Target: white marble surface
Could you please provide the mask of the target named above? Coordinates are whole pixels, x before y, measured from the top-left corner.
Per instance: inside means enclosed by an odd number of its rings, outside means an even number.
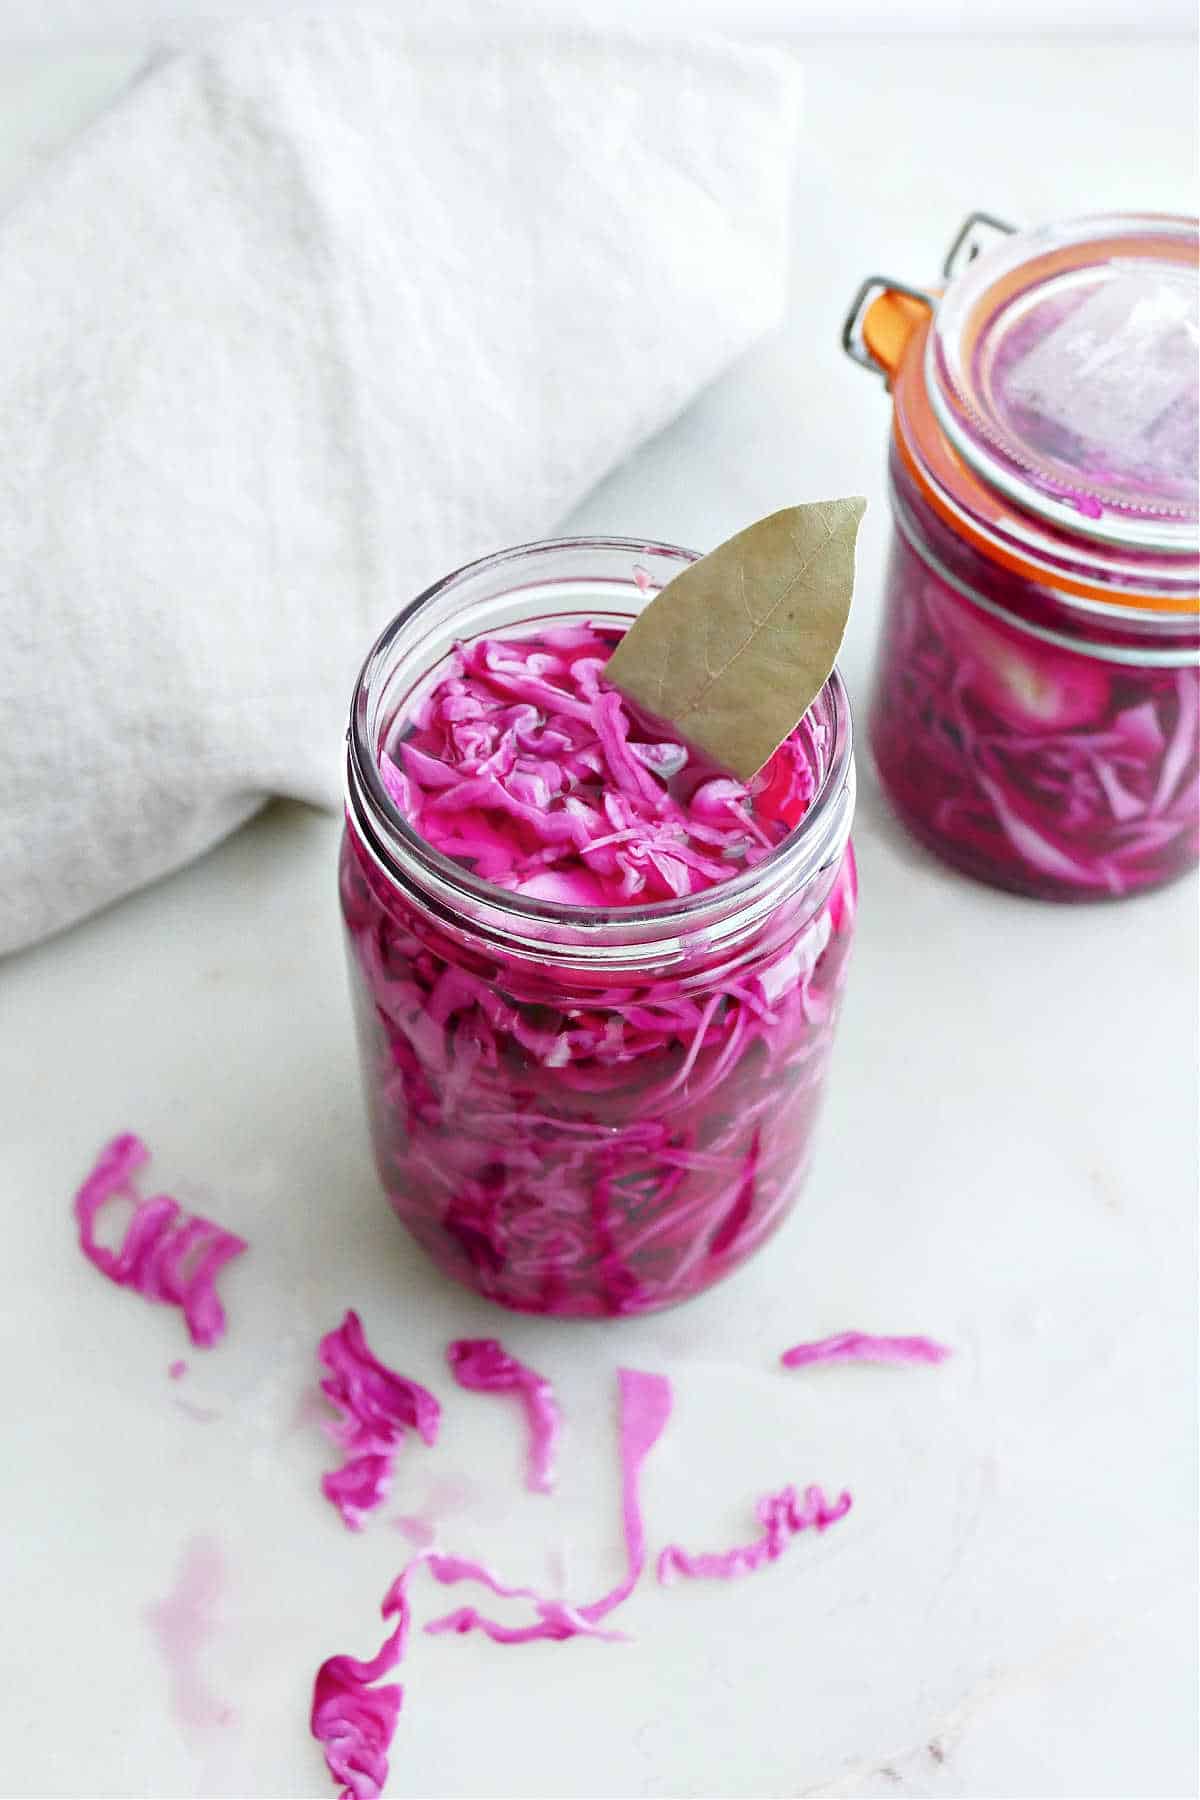
[[[888,825],[866,767],[857,836],[864,888],[860,935],[817,1162],[804,1204],[766,1255],[722,1290],[662,1318],[591,1328],[505,1320],[433,1277],[384,1212],[368,1161],[337,935],[333,820],[280,808],[193,869],[0,969],[0,1184],[8,1276],[0,1332],[3,1480],[0,1792],[15,1795],[319,1795],[330,1789],[305,1723],[311,1671],[332,1650],[374,1651],[378,1602],[404,1547],[387,1522],[351,1540],[316,1492],[328,1449],[303,1405],[316,1337],[354,1303],[386,1359],[437,1385],[446,1338],[496,1329],[557,1380],[570,1423],[562,1493],[550,1502],[521,1493],[518,1443],[501,1406],[455,1397],[440,1448],[404,1459],[397,1508],[443,1503],[447,1541],[539,1582],[565,1557],[572,1594],[600,1592],[620,1567],[611,1417],[617,1364],[665,1370],[677,1384],[677,1415],[646,1482],[652,1534],[704,1546],[749,1534],[751,1496],[788,1478],[852,1488],[856,1509],[842,1525],[739,1588],[641,1589],[627,1611],[637,1642],[500,1649],[473,1640],[414,1640],[390,1793],[437,1796],[1180,1796],[1195,1793],[1196,899],[1192,884],[1122,907],[1055,911],[966,885],[933,866]],[[835,347],[843,306],[866,270],[928,277],[963,212],[982,205],[1020,219],[1126,205],[1193,211],[1195,79],[1191,46],[858,44],[809,46],[809,143],[797,193],[795,299],[790,325],[594,495],[573,523],[709,545],[747,518],[805,494],[861,488],[873,498],[846,675],[863,696],[884,535],[884,397]],[[189,1353],[178,1316],[116,1292],[80,1259],[69,1222],[69,1196],[100,1141],[127,1125],[150,1140],[160,1183],[246,1232],[254,1249],[222,1282],[233,1326],[217,1353]],[[125,75],[128,55],[0,55],[0,180],[11,187]],[[186,1545],[199,1535],[218,1541],[226,1577],[201,1673],[238,1720],[202,1731],[180,1724],[142,1609],[169,1591]],[[780,1372],[774,1359],[789,1341],[847,1327],[934,1332],[958,1351],[941,1370]]]

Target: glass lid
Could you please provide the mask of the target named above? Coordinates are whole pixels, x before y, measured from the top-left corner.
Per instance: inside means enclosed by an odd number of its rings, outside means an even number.
[[[1023,508],[1076,535],[1165,553],[1194,554],[1198,540],[1198,434],[1200,430],[1200,293],[1197,222],[1171,216],[1119,216],[1076,221],[1003,237],[981,252],[950,284],[938,304],[926,345],[926,388],[938,422],[954,447],[979,476]]]

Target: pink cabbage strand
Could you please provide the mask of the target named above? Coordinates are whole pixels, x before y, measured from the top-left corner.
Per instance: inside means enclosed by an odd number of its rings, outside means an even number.
[[[398,1684],[373,1685],[403,1661],[411,1620],[409,1586],[416,1571],[425,1567],[441,1586],[470,1581],[483,1586],[499,1598],[532,1600],[539,1615],[534,1625],[508,1628],[466,1607],[424,1627],[430,1635],[479,1629],[496,1642],[505,1644],[586,1635],[610,1640],[620,1638],[560,1601],[544,1598],[535,1589],[507,1584],[486,1564],[424,1548],[411,1559],[389,1587],[381,1607],[382,1617],[397,1620],[375,1657],[366,1662],[341,1654],[322,1662],[315,1678],[310,1719],[311,1734],[321,1743],[329,1773],[341,1786],[341,1800],[378,1800],[389,1772],[388,1755],[403,1704],[403,1687]]]
[[[391,1451],[360,1454],[349,1458],[337,1469],[324,1474],[321,1479],[321,1489],[326,1498],[334,1505],[348,1529],[357,1531],[362,1529],[368,1515],[382,1505],[391,1491],[394,1468],[394,1457]]]
[[[880,1336],[850,1331],[819,1340],[797,1344],[783,1353],[780,1360],[786,1367],[793,1368],[819,1363],[857,1361],[889,1364],[939,1364],[953,1354],[948,1347],[924,1336]]]
[[[330,1374],[320,1382],[321,1389],[340,1416],[326,1426],[327,1432],[347,1453],[342,1466],[322,1477],[321,1488],[350,1530],[361,1530],[367,1514],[378,1508],[390,1490],[395,1458],[405,1434],[414,1429],[428,1446],[435,1442],[440,1422],[440,1404],[428,1390],[383,1365],[370,1350],[358,1314],[349,1309],[341,1326],[321,1339],[317,1357]]]
[[[727,1580],[739,1578],[778,1558],[795,1535],[809,1528],[822,1533],[851,1509],[852,1496],[844,1490],[832,1505],[818,1486],[806,1487],[802,1502],[791,1484],[777,1493],[765,1496],[757,1503],[756,1512],[763,1529],[761,1535],[750,1543],[723,1552],[692,1555],[675,1545],[666,1546],[658,1556],[657,1571],[659,1583],[668,1583],[679,1577]]]
[[[672,1389],[664,1376],[623,1368],[618,1371],[619,1409],[619,1440],[622,1477],[622,1516],[627,1558],[627,1574],[606,1596],[575,1609],[559,1601],[540,1598],[529,1590],[493,1587],[493,1591],[533,1599],[536,1617],[529,1625],[513,1628],[487,1618],[472,1608],[465,1608],[425,1625],[429,1634],[480,1630],[497,1642],[514,1643],[546,1638],[559,1640],[579,1635],[611,1636],[599,1626],[634,1591],[646,1563],[645,1530],[640,1497],[641,1472],[646,1459],[664,1430],[672,1410]]]
[[[425,1554],[432,1574],[441,1585],[452,1585],[465,1581],[477,1582],[499,1598],[529,1600],[533,1605],[536,1619],[525,1625],[509,1626],[483,1615],[475,1607],[461,1607],[425,1625],[427,1635],[464,1634],[477,1629],[496,1643],[509,1645],[549,1639],[557,1642],[578,1636],[589,1636],[611,1641],[620,1640],[624,1634],[605,1630],[587,1608],[579,1609],[559,1599],[545,1596],[534,1589],[506,1584],[493,1571],[479,1562],[430,1551]]]
[[[331,1777],[341,1785],[341,1800],[378,1800],[388,1776],[388,1754],[403,1702],[403,1686],[396,1684],[372,1685],[398,1665],[404,1654],[411,1615],[406,1586],[416,1562],[410,1563],[389,1588],[381,1608],[383,1620],[397,1620],[375,1657],[365,1662],[344,1654],[325,1660],[315,1676],[310,1722],[311,1735],[321,1744]]]
[[[640,1492],[642,1468],[670,1419],[673,1397],[670,1382],[661,1375],[623,1368],[618,1371],[620,1415],[619,1442],[622,1478],[622,1516],[627,1555],[627,1573],[624,1580],[602,1599],[581,1610],[593,1621],[606,1616],[626,1599],[636,1586],[646,1562],[645,1531]]]
[[[202,1217],[187,1214],[167,1195],[141,1199],[134,1181],[135,1172],[150,1159],[147,1147],[135,1134],[127,1133],[115,1137],[101,1152],[92,1170],[76,1194],[74,1204],[81,1248],[92,1264],[117,1285],[133,1289],[149,1300],[181,1307],[192,1340],[198,1347],[212,1347],[226,1331],[226,1317],[215,1286],[220,1269],[249,1247],[241,1237]],[[120,1247],[112,1250],[99,1242],[95,1233],[100,1212],[113,1200],[125,1200],[134,1207]]]
[[[526,1413],[530,1440],[527,1484],[534,1492],[551,1493],[555,1482],[555,1459],[562,1418],[549,1381],[507,1353],[498,1339],[454,1340],[448,1347],[447,1356],[453,1375],[460,1386],[474,1392],[489,1392],[519,1395]]]

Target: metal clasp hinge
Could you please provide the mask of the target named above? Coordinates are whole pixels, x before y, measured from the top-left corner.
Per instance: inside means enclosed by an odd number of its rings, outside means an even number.
[[[984,211],[972,211],[964,221],[953,241],[943,263],[943,275],[948,279],[952,278],[973,260],[987,244],[989,235],[1011,235],[1017,230],[1015,226]]]
[[[864,321],[870,306],[879,295],[890,292],[900,294],[933,311],[938,303],[936,295],[893,278],[876,274],[867,277],[858,289],[844,323],[841,336],[842,348],[851,359],[883,379],[886,387],[890,388],[892,372],[872,354],[864,338]]]

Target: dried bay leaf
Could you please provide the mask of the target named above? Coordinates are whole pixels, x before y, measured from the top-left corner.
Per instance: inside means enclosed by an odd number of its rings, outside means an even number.
[[[686,741],[744,781],[756,773],[799,722],[829,676],[842,641],[852,595],[856,537],[866,502],[856,497],[794,506],[757,521],[675,576],[636,619],[606,665],[605,679],[657,720],[674,727]]]

